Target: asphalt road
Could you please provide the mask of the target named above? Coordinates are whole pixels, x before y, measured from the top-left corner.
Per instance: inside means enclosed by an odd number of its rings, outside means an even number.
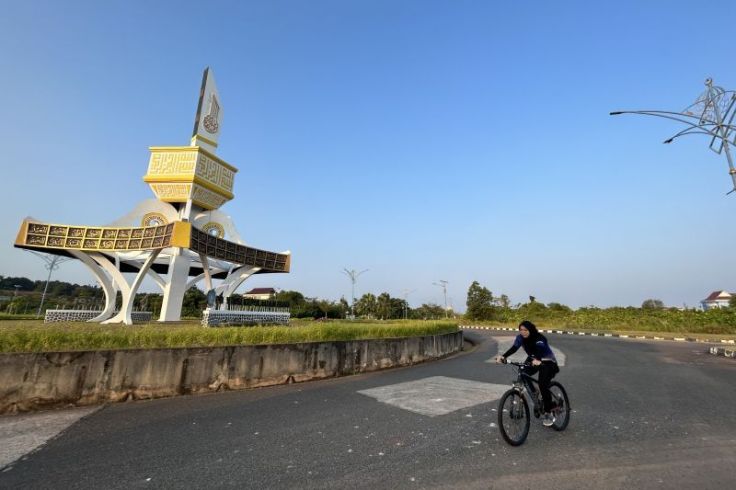
[[[502,440],[496,426],[496,397],[512,379],[512,368],[487,362],[497,351],[498,332],[465,332],[481,342],[471,352],[433,363],[345,378],[253,390],[111,405],[82,419],[43,447],[0,472],[0,488],[206,488],[219,487],[262,488],[538,488],[722,488],[736,485],[736,361],[709,355],[702,344],[548,335],[551,344],[565,354],[567,363],[557,378],[569,391],[573,411],[568,429],[558,434],[535,420],[525,445],[511,448]]]

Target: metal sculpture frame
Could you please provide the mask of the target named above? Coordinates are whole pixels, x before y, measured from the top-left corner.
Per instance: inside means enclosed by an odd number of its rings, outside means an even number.
[[[681,136],[697,134],[705,135],[711,138],[709,148],[717,154],[725,154],[728,164],[733,187],[727,194],[736,191],[736,172],[730,146],[736,146],[736,125],[734,125],[734,119],[736,115],[736,91],[725,90],[721,87],[714,85],[712,78],[707,78],[705,82],[706,90],[697,98],[695,102],[680,112],[652,110],[620,111],[611,112],[610,115],[633,114],[654,116],[673,120],[684,124],[688,126],[663,142],[668,145]]]

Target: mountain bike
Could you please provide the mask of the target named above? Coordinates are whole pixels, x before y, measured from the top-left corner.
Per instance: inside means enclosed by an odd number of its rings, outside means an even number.
[[[523,371],[525,367],[530,367],[530,364],[507,361],[505,363],[514,366],[517,372],[517,376],[512,387],[500,398],[498,406],[498,426],[505,441],[513,446],[518,446],[524,443],[528,435],[530,426],[530,412],[528,400],[532,402],[534,417],[539,418],[543,411],[543,403],[537,380]],[[558,431],[564,430],[568,426],[570,415],[570,406],[568,396],[563,386],[558,382],[552,381],[550,387],[552,398],[552,413],[555,419],[552,428]]]

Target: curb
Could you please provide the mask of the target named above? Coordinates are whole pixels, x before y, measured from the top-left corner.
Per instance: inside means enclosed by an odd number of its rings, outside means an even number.
[[[680,337],[668,338],[656,336],[648,336],[610,333],[583,332],[579,332],[551,329],[538,329],[543,333],[553,333],[567,335],[622,338],[671,341],[680,342],[711,343],[736,344],[736,340],[728,339],[699,339],[687,337]],[[466,325],[459,325],[459,329],[491,330],[495,330],[516,332],[517,328],[505,327],[497,327]],[[732,358],[736,358],[736,350],[719,347],[712,347],[708,350],[710,354],[723,356]]]

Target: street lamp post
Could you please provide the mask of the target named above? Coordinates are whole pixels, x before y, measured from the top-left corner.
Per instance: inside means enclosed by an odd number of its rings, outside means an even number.
[[[407,320],[408,318],[408,295],[417,290],[415,289],[412,290],[404,289],[403,293],[404,301],[404,319]]]
[[[14,292],[12,306],[12,313],[16,313],[17,311],[17,304],[16,297],[17,299],[18,290],[23,286],[19,285],[14,285]]]
[[[37,317],[40,317],[47,292],[48,287],[50,280],[53,271],[58,269],[60,264],[71,259],[70,258],[54,255],[43,254],[32,250],[26,250],[43,259],[45,263],[44,266],[49,272],[48,273],[47,280],[42,295],[40,304],[37,313]]]
[[[350,306],[351,308],[351,316],[354,320],[355,316],[354,308],[355,300],[355,286],[357,279],[360,275],[369,270],[367,269],[357,272],[354,269],[350,270],[344,268],[342,272],[346,274],[350,278],[352,286],[351,295],[351,299],[352,301]]]
[[[710,138],[710,149],[718,154],[725,153],[732,181],[733,189],[727,193],[736,192],[736,173],[730,147],[736,144],[736,126],[733,121],[736,114],[736,91],[727,91],[720,87],[714,86],[711,78],[707,78],[705,82],[706,90],[697,98],[695,102],[680,112],[648,110],[634,111],[613,111],[609,115],[634,114],[655,116],[676,121],[688,126],[663,142],[668,144],[678,137],[693,134],[704,134]]]
[[[439,282],[436,282],[432,284],[437,286],[442,287],[444,295],[444,306],[446,317],[447,319],[448,317],[447,300],[447,287],[448,281],[444,280],[439,280]]]

